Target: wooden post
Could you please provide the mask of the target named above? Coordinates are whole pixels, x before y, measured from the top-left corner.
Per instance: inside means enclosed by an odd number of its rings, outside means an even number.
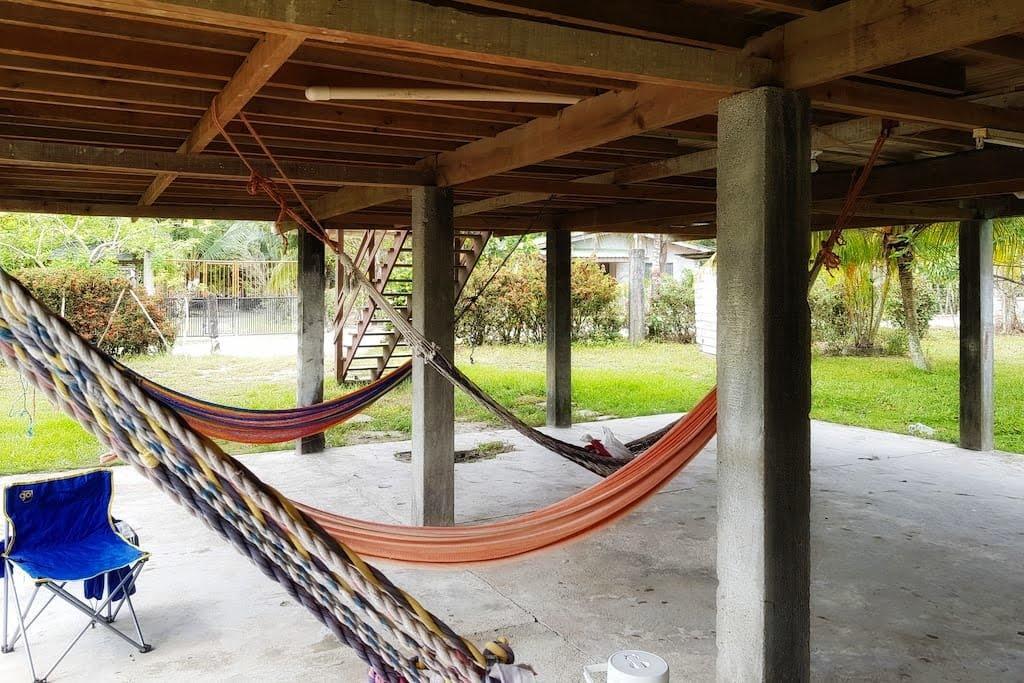
[[[297,406],[302,407],[322,402],[324,395],[324,345],[325,323],[325,247],[321,241],[304,230],[298,230],[298,253],[297,276],[298,310]],[[320,433],[303,438],[296,442],[297,454],[318,453],[325,449],[325,435]]]
[[[345,282],[345,269],[340,257],[336,262],[336,301],[334,328],[335,380],[339,384],[345,383],[343,367],[345,355],[345,336],[344,327],[347,321],[342,316],[342,311],[346,295]],[[340,228],[337,232],[337,239],[340,251],[344,252],[345,242],[345,231]]]
[[[991,220],[962,221],[959,232],[960,286],[960,442],[962,448],[974,450],[991,450],[994,445],[993,366],[994,360],[993,297],[994,284],[993,273],[993,226]]]
[[[572,318],[571,297],[571,231],[551,229],[546,232],[546,256],[547,374],[547,422],[548,426],[567,427],[572,425],[571,352]]]
[[[433,526],[453,525],[454,518],[454,386],[418,357],[413,357],[412,450],[413,482],[412,519],[414,524]],[[450,360],[454,354],[454,239],[453,194],[450,188],[422,187],[412,191],[413,288],[412,301],[413,325]]]
[[[629,340],[631,344],[638,344],[644,341],[646,334],[646,325],[644,299],[645,260],[645,250],[641,248],[634,248],[629,250],[629,290],[628,294],[629,304]]]

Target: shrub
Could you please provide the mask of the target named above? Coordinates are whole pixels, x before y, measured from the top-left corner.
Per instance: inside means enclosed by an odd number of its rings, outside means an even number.
[[[685,271],[683,279],[679,281],[669,278],[663,279],[651,301],[647,320],[649,337],[653,339],[686,343],[693,343],[695,339],[695,295],[692,271]]]
[[[610,275],[606,274],[596,260],[588,259],[573,260],[571,270],[573,338],[581,341],[608,340],[618,338],[623,323],[617,281]]]
[[[812,288],[808,297],[811,319],[811,333],[812,343],[828,354],[839,354],[851,343],[850,338],[851,333],[848,314],[843,297],[837,288],[824,285],[819,285]]]
[[[879,336],[883,354],[889,356],[904,356],[908,354],[909,348],[909,342],[906,330],[902,328],[880,330]]]
[[[126,293],[117,314],[111,323],[111,315],[119,295],[130,284],[126,279],[99,271],[65,267],[61,268],[38,268],[23,270],[17,273],[17,277],[42,303],[57,313],[61,313],[63,307],[64,316],[74,329],[88,341],[95,344],[110,325],[101,347],[106,352],[119,356],[151,352],[162,349],[160,337],[146,319],[135,300]],[[151,317],[169,343],[174,342],[174,328],[167,319],[163,309],[154,299],[140,292],[136,292]]]
[[[546,333],[546,276],[544,259],[537,254],[516,254],[494,277],[487,288],[459,320],[457,333],[460,338],[473,345],[487,343],[516,344],[543,341]],[[614,278],[604,273],[594,260],[575,260],[572,264],[572,306],[573,338],[577,340],[598,340],[617,337],[621,328],[622,318],[619,308],[617,283]],[[466,287],[464,302],[471,302],[499,265],[500,258],[487,256],[478,263]]]
[[[931,321],[939,310],[939,303],[932,287],[919,278],[914,287],[918,322],[918,328],[921,336],[924,337]],[[894,286],[890,292],[886,305],[886,318],[900,329],[905,329],[906,319],[901,296],[898,286]]]

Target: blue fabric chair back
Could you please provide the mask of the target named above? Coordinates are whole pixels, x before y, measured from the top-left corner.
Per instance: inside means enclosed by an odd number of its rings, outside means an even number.
[[[68,544],[73,545],[100,532],[110,533],[110,508],[112,493],[112,478],[110,470],[97,470],[82,474],[32,483],[13,484],[6,488],[4,499],[5,512],[15,528],[11,551],[20,554],[49,546]]]

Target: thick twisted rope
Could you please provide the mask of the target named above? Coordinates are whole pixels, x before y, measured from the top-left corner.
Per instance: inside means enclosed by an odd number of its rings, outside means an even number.
[[[78,337],[66,323],[40,305],[16,280],[0,270],[0,349],[13,366],[18,367],[56,403],[78,419],[116,453],[158,483],[237,546],[244,540],[246,553],[265,569],[272,563],[274,578],[285,579],[286,589],[320,605],[318,616],[336,621],[335,630],[376,668],[418,681],[430,673],[458,681],[481,681],[487,661],[481,654],[347,548],[333,539],[287,500],[206,439],[191,431],[178,417],[151,399],[138,384],[118,371],[108,358]]]

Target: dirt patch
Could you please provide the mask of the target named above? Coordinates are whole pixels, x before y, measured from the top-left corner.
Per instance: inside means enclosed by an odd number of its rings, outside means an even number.
[[[463,450],[456,450],[455,455],[455,464],[469,463],[493,459],[500,454],[510,452],[514,450],[514,446],[508,442],[500,441],[491,441],[478,444],[475,448]],[[411,462],[411,451],[400,451],[395,453],[394,458],[401,462]]]
[[[352,445],[393,441],[401,441],[406,440],[410,437],[407,433],[399,431],[352,430],[345,435],[345,445]]]

